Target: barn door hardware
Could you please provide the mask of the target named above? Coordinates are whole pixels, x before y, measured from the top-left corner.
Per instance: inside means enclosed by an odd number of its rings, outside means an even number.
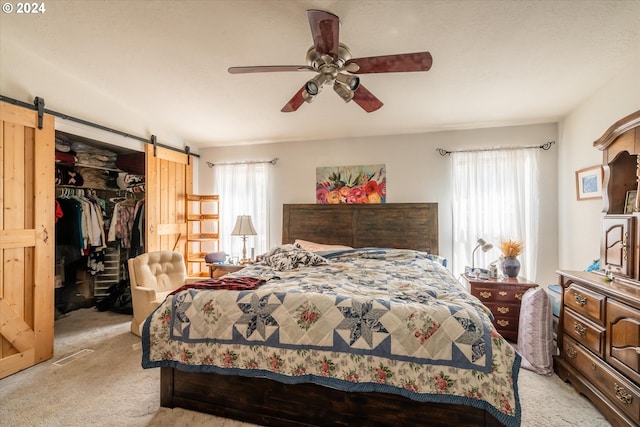
[[[185,146],[185,150],[187,157],[187,164],[190,165],[190,157],[191,153],[190,152],[190,148],[189,146]]]
[[[44,107],[45,103],[43,98],[37,97],[35,97],[34,102],[34,104],[38,114],[38,129],[41,130],[43,129],[43,123]]]
[[[153,153],[154,157],[157,157],[157,139],[155,135],[151,135],[151,143],[153,146]]]

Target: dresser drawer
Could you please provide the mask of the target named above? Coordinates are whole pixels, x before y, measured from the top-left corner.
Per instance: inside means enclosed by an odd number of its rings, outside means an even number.
[[[601,357],[604,357],[605,339],[605,331],[603,327],[598,326],[578,315],[568,309],[565,309],[563,319],[563,329],[565,333],[573,338],[577,341],[582,344]]]
[[[636,423],[640,423],[640,388],[609,367],[601,360],[595,357],[587,350],[569,337],[565,336],[562,351],[562,357],[572,365],[604,394],[619,408]]]
[[[640,311],[621,303],[609,299],[607,302],[607,329],[606,360],[612,365],[638,384],[640,384]]]
[[[605,321],[604,317],[606,297],[597,293],[590,291],[573,283],[564,290],[564,305],[570,308],[602,326],[604,326]]]

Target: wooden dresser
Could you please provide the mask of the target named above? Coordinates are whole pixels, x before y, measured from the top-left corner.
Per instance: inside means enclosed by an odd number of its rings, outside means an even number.
[[[520,309],[522,297],[529,288],[537,287],[538,285],[523,278],[512,278],[499,281],[495,279],[489,280],[482,280],[463,275],[469,286],[470,293],[475,296],[486,306],[490,309],[494,317],[493,323],[497,331],[505,338],[517,343],[518,334]]]
[[[601,230],[596,230],[601,237],[600,258],[601,271],[592,272],[559,271],[562,294],[558,333],[559,354],[554,361],[555,372],[566,381],[570,381],[576,390],[588,397],[614,426],[640,426],[640,211],[636,195],[640,178],[640,110],[614,123],[593,145],[603,152],[602,177],[603,218]]]
[[[618,278],[608,283],[603,274],[571,271],[558,271],[563,292],[558,333],[558,345],[561,353],[554,362],[556,373],[565,381],[570,381],[576,390],[588,397],[613,425],[628,426],[640,426],[640,288],[637,283],[628,282]]]

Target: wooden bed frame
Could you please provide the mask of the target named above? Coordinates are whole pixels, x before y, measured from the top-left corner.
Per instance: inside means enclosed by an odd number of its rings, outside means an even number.
[[[183,408],[262,425],[294,426],[347,425],[414,426],[418,425],[441,426],[463,425],[472,426],[502,426],[500,422],[485,410],[463,405],[419,402],[397,395],[368,392],[345,392],[313,384],[286,384],[263,378],[254,378],[231,375],[192,373],[162,367],[161,372],[161,406]],[[369,205],[283,205],[282,243],[292,243],[296,238],[326,244],[340,244],[356,247],[390,247],[416,249],[438,254],[438,208],[436,203],[401,203]]]

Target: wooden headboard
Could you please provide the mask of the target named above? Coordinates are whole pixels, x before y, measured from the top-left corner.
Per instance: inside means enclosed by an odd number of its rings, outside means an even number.
[[[283,215],[282,243],[292,243],[297,239],[305,240],[325,244],[339,244],[355,247],[375,247],[413,249],[438,254],[438,203],[386,203],[384,204],[343,204],[333,205],[311,204],[283,204]]]

